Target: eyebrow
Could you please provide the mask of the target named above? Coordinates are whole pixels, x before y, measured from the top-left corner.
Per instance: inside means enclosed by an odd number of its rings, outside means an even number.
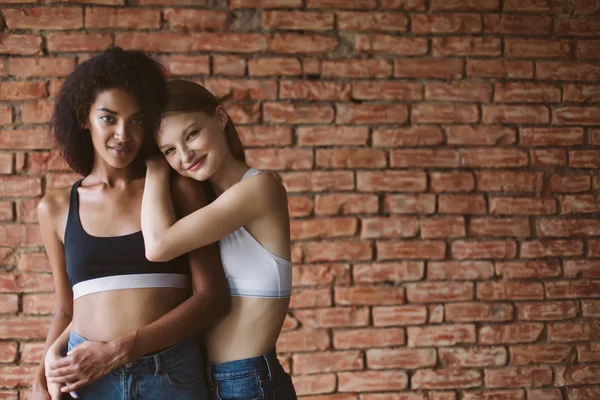
[[[118,115],[118,113],[117,112],[104,107],[101,107],[96,110],[101,111],[103,111],[114,115]],[[144,113],[143,112],[142,110],[136,112],[131,116],[136,116]]]
[[[191,127],[198,125],[194,122],[193,122],[190,124],[184,129],[183,134],[185,134],[189,133]],[[171,147],[171,144],[164,144],[166,145],[159,146],[159,150],[160,149]]]

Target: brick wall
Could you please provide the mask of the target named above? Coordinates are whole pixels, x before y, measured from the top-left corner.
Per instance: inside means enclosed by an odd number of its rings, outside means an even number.
[[[295,287],[291,310],[278,346],[287,369],[291,370],[299,394],[315,400],[600,399],[600,281],[600,231],[598,195],[600,187],[600,84],[600,0],[245,0],[31,0],[0,0],[0,174],[0,399],[23,399],[42,349],[53,306],[52,283],[36,222],[35,205],[45,191],[70,184],[75,178],[52,148],[46,125],[63,78],[80,62],[111,43],[156,53],[172,75],[202,81],[219,96],[230,95],[228,110],[240,127],[251,165],[279,171],[290,193]]]

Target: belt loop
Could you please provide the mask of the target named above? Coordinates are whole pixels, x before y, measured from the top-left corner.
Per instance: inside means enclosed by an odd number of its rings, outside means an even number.
[[[163,365],[163,361],[160,355],[161,354],[157,354],[153,356],[153,358],[155,365],[155,376],[162,375],[166,373],[165,369]]]
[[[262,355],[262,356],[267,366],[269,379],[271,381],[273,381],[271,367],[270,362],[268,357],[268,353],[266,353]]]

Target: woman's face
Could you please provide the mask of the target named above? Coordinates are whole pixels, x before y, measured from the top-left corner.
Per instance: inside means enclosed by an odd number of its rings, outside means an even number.
[[[225,135],[224,128],[228,122],[228,117],[224,109],[219,106],[214,115],[209,115],[203,112],[174,112],[168,113],[163,117],[157,139],[158,146],[172,168],[181,175],[200,181],[208,180],[230,154]]]
[[[94,148],[96,162],[101,159],[110,166],[118,169],[127,167],[133,162],[142,146],[145,136],[143,125],[143,114],[135,98],[129,93],[121,89],[112,88],[100,92],[91,106],[86,127],[90,132]]]

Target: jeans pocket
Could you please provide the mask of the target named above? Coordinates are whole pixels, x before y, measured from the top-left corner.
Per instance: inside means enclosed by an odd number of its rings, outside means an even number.
[[[250,375],[221,379],[216,381],[215,390],[217,399],[222,400],[264,400],[264,393],[261,387],[260,378],[258,375],[254,374]]]
[[[174,387],[181,389],[187,389],[194,388],[203,384],[204,380],[203,360],[198,352],[193,351],[171,363],[167,363],[164,376],[167,382]]]

